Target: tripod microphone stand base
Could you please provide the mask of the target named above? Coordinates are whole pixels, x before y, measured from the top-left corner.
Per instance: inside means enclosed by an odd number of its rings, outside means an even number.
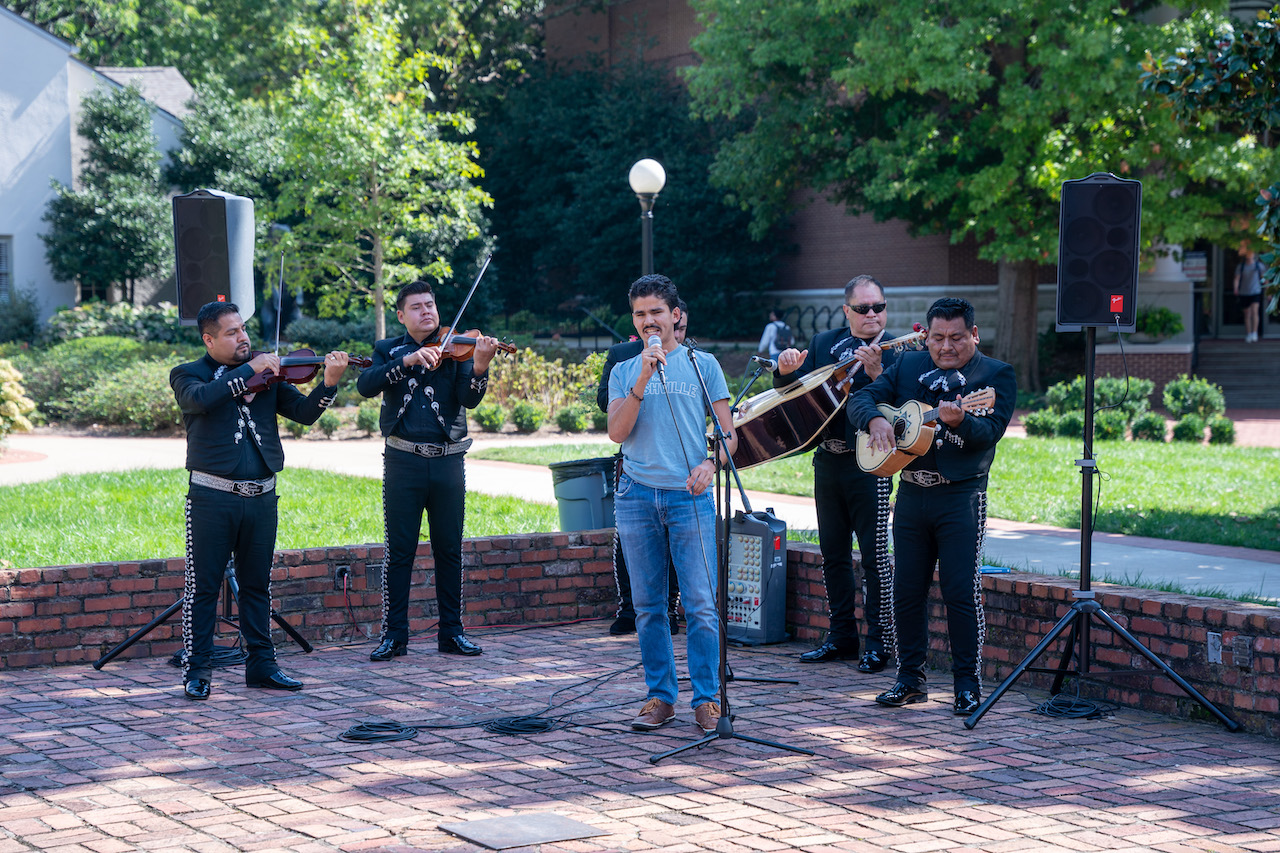
[[[736,739],[774,748],[811,756],[815,755],[815,751],[734,733],[731,716],[725,715],[720,717],[715,731],[696,741],[668,751],[650,756],[648,761],[653,765],[666,758],[679,754],[691,749],[700,748],[716,740],[731,740]]]
[[[1200,693],[1123,627],[1092,598],[1078,599],[1050,632],[1010,674],[1005,680],[964,722],[965,729],[973,729],[985,714],[1025,671],[1057,674],[1052,691],[1056,696],[1060,689],[1063,678],[1069,673],[1080,679],[1089,676],[1086,660],[1078,660],[1076,670],[1070,670],[1069,665],[1076,652],[1075,638],[1088,635],[1088,621],[1097,618],[1218,720],[1231,732],[1239,731],[1241,726]],[[1065,629],[1070,628],[1072,633],[1059,668],[1053,670],[1032,667],[1034,663]],[[1120,673],[1096,673],[1096,677]]]

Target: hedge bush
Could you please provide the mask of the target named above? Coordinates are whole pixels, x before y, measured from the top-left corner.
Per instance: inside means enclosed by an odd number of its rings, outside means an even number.
[[[583,403],[574,403],[560,409],[555,416],[555,422],[562,431],[570,433],[577,433],[585,431],[590,427],[592,422],[591,414],[592,408]]]
[[[356,416],[356,425],[357,429],[369,434],[380,433],[380,405],[378,400],[370,399],[358,404]]]
[[[1126,431],[1128,420],[1124,412],[1117,409],[1109,409],[1095,412],[1094,423],[1094,440],[1124,440],[1126,436]]]
[[[508,412],[500,403],[486,401],[471,410],[471,417],[481,430],[487,432],[499,432],[508,419]]]
[[[1209,418],[1208,422],[1209,434],[1209,440],[1211,444],[1234,444],[1236,436],[1233,420],[1221,415],[1216,415]]]
[[[1166,384],[1163,394],[1164,407],[1175,417],[1191,414],[1198,415],[1203,419],[1222,414],[1225,410],[1225,401],[1221,387],[1200,377],[1190,377],[1186,374],[1181,374],[1177,379]]]
[[[28,343],[36,340],[39,332],[39,306],[33,290],[13,290],[8,302],[0,313],[0,342],[17,342]]]
[[[1123,402],[1118,408],[1125,413],[1126,421],[1130,421],[1150,408],[1149,400],[1154,390],[1154,382],[1149,379],[1132,377],[1128,380],[1112,377],[1095,378],[1094,399],[1095,409]],[[1060,415],[1066,412],[1085,409],[1085,376],[1078,376],[1069,382],[1057,383],[1048,389],[1045,396],[1046,402],[1053,411]]]
[[[325,409],[315,423],[314,426],[320,430],[327,438],[331,438],[338,430],[341,426],[341,420],[335,411],[331,409]]]
[[[1185,414],[1174,426],[1172,432],[1173,441],[1194,442],[1202,442],[1204,438],[1205,424],[1205,419],[1197,414]]]
[[[592,406],[591,410],[592,426],[595,431],[607,431],[608,425],[608,417],[607,413],[602,411],[596,406]]]
[[[1083,438],[1084,424],[1084,415],[1082,411],[1069,411],[1062,414],[1056,425],[1056,434],[1061,437],[1078,438]]]
[[[279,417],[278,421],[283,424],[286,431],[295,438],[301,438],[311,429],[310,425],[303,424],[287,418]]]
[[[136,306],[122,302],[113,304],[103,303],[90,303],[56,312],[46,323],[41,334],[42,341],[50,344],[77,339],[101,337],[120,337],[142,342],[169,343],[183,343],[198,347],[202,342],[196,326],[181,326],[176,305],[165,302],[157,306]]]
[[[170,364],[158,361],[139,361],[98,378],[95,382],[75,392],[60,408],[64,418],[72,422],[134,427],[145,432],[174,427],[181,422],[181,413],[169,384]]]
[[[1051,437],[1055,435],[1060,416],[1050,409],[1042,409],[1028,413],[1023,417],[1022,422],[1028,437]]]
[[[25,396],[21,374],[8,360],[0,359],[0,443],[9,434],[17,432],[28,432],[34,427],[27,417],[35,408],[34,401]]]
[[[541,427],[547,416],[547,409],[540,404],[525,400],[519,400],[511,408],[510,416],[518,431],[525,433],[535,432]]]
[[[1162,442],[1166,441],[1167,427],[1164,417],[1154,412],[1148,412],[1141,415],[1134,420],[1131,429],[1133,440],[1140,440]]]

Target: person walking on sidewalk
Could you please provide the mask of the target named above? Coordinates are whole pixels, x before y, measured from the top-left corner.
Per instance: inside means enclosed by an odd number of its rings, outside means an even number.
[[[608,435],[622,445],[623,469],[615,494],[616,524],[630,573],[640,650],[649,698],[631,725],[637,730],[653,730],[674,720],[677,685],[674,651],[666,617],[668,559],[673,563],[679,579],[687,626],[687,654],[695,721],[705,732],[715,731],[720,715],[718,699],[719,619],[715,601],[716,549],[716,514],[709,488],[717,467],[706,451],[706,406],[701,383],[706,382],[714,415],[728,438],[722,453],[731,454],[736,446],[724,375],[714,356],[678,344],[673,333],[679,314],[677,289],[665,275],[645,275],[633,283],[628,293],[634,326],[646,345],[642,353],[614,368],[609,383]]]
[[[813,456],[815,505],[831,625],[822,645],[800,655],[801,662],[816,663],[859,658],[860,638],[855,609],[858,585],[851,550],[852,539],[856,536],[863,579],[866,640],[857,668],[866,673],[882,672],[887,662],[886,638],[891,634],[890,612],[882,605],[891,594],[892,568],[888,553],[891,480],[863,472],[856,463],[854,448],[855,432],[843,410],[828,425]],[[792,347],[779,354],[774,388],[785,388],[816,369],[854,358],[858,366],[851,374],[850,393],[868,385],[895,361],[894,350],[882,351],[877,344],[895,336],[885,333],[887,303],[882,285],[871,275],[858,275],[845,285],[843,309],[848,326],[817,333],[803,352]]]
[[[635,614],[629,576],[619,538],[615,533],[614,546],[614,576],[619,604],[614,620],[609,629],[610,635],[623,635],[635,632]],[[639,338],[614,345],[607,352],[597,393],[597,403],[602,412],[608,413],[608,391],[610,376],[615,366],[640,354],[645,345]],[[679,595],[678,579],[673,565],[668,565],[668,617],[671,635],[678,634],[677,610]],[[674,334],[677,343],[683,344],[688,328],[688,314],[686,302],[681,298],[678,302],[678,315],[675,321]],[[618,453],[615,480],[621,470],[622,454]]]
[[[1260,312],[1262,297],[1262,279],[1265,273],[1266,267],[1257,257],[1253,250],[1246,248],[1242,253],[1241,259],[1236,269],[1233,281],[1233,289],[1240,303],[1246,332],[1245,342],[1255,342],[1259,341]]]
[[[465,635],[462,620],[462,544],[465,504],[464,454],[470,446],[464,409],[477,407],[487,391],[489,365],[497,350],[494,337],[478,336],[471,359],[442,358],[439,312],[431,284],[422,280],[404,285],[397,294],[396,314],[407,333],[375,343],[371,365],[358,379],[357,388],[365,398],[382,394],[380,429],[385,440],[383,494],[386,553],[382,582],[383,617],[379,644],[370,655],[371,662],[387,661],[407,653],[409,634],[408,609],[412,571],[420,537],[423,513],[427,513],[434,568],[438,621],[437,649],[440,653],[473,656],[482,654],[482,648]]]
[[[247,392],[248,381],[260,371],[280,372],[280,357],[266,352],[253,356],[244,322],[235,303],[213,302],[202,306],[195,319],[207,352],[201,359],[174,367],[169,378],[186,430],[186,467],[190,473],[185,508],[187,533],[183,619],[184,660],[184,695],[191,700],[207,700],[211,694],[213,645],[219,592],[229,560],[234,556],[241,630],[248,651],[244,678],[248,687],[297,691],[305,685],[279,670],[270,633],[270,577],[277,532],[276,474],[283,469],[284,456],[278,432],[277,414],[303,424],[313,424],[335,399],[336,387],[348,364],[347,354],[333,351],[325,357],[322,382],[306,397],[290,383],[278,382],[256,392]]]

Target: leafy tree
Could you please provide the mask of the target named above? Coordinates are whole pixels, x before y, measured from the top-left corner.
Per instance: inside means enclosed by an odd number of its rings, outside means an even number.
[[[51,224],[48,233],[41,236],[46,245],[46,256],[55,277],[65,281],[79,279],[83,297],[109,298],[113,285],[120,285],[126,301],[133,301],[133,280],[159,274],[172,263],[172,235],[168,208],[160,182],[159,155],[151,128],[151,112],[135,85],[120,89],[104,87],[84,98],[78,132],[89,141],[79,191],[52,181],[55,194],[43,218]]]
[[[1133,78],[1139,58],[1162,37],[1159,28],[1139,21],[1110,0],[1080,0],[1067,10],[1056,0],[973,0],[964,4],[941,4],[920,0],[886,3],[864,0],[694,0],[705,30],[692,42],[704,61],[687,71],[695,106],[704,116],[733,116],[754,108],[754,125],[719,150],[712,176],[753,212],[757,230],[784,216],[792,190],[805,185],[827,191],[851,212],[905,220],[919,233],[949,233],[954,243],[971,236],[981,242],[980,257],[997,262],[1000,311],[996,318],[996,355],[1015,364],[1020,386],[1038,385],[1035,309],[1039,265],[1056,261],[1060,182],[1105,170],[1144,180],[1144,241],[1181,242],[1224,229],[1222,164],[1250,154],[1231,150],[1233,140],[1205,131],[1182,134],[1163,111],[1151,109]]]
[[[1280,127],[1280,4],[1269,10],[1260,10],[1255,20],[1247,25],[1203,11],[1194,17],[1179,32],[1175,43],[1179,45],[1174,55],[1158,59],[1148,52],[1140,79],[1144,88],[1165,98],[1180,122],[1194,126],[1227,124],[1255,137],[1261,147],[1277,152],[1276,128]],[[1261,185],[1278,171],[1275,157],[1270,168],[1256,171],[1258,235],[1269,242],[1272,250],[1260,257],[1267,264],[1266,287],[1272,312],[1280,298],[1280,180],[1265,187]]]
[[[655,268],[671,275],[692,309],[695,337],[755,332],[758,322],[749,295],[772,285],[776,252],[774,241],[754,242],[747,236],[748,214],[723,204],[722,193],[709,185],[708,172],[715,147],[735,125],[692,120],[686,91],[663,70],[636,64],[607,71],[599,68],[560,73],[539,69],[513,91],[479,133],[489,191],[494,195],[493,228],[502,250],[497,260],[507,311],[528,309],[545,313],[551,307],[626,310],[625,287],[640,274],[640,209],[626,179],[634,161],[650,156],[663,164],[668,181],[655,206]]]
[[[170,152],[170,159],[164,169],[164,180],[185,192],[209,186],[257,200],[273,200],[277,194],[285,163],[284,141],[279,119],[265,104],[253,99],[240,99],[227,87],[215,84],[201,84],[190,104],[191,112],[183,121],[182,148]]]
[[[384,337],[387,289],[416,277],[428,276],[443,281],[453,273],[446,252],[438,251],[425,263],[410,263],[411,235],[434,232],[477,238],[479,209],[489,198],[471,182],[482,174],[475,161],[474,144],[445,140],[441,127],[457,135],[471,131],[471,120],[460,113],[429,112],[425,76],[438,59],[419,52],[404,60],[399,53],[401,17],[386,0],[350,0],[341,38],[326,30],[302,27],[290,33],[291,44],[304,63],[287,94],[274,102],[286,139],[285,177],[270,215],[277,221],[298,221],[282,243],[304,265],[308,285],[318,292],[321,315],[345,315],[355,306],[373,304],[378,337]]]

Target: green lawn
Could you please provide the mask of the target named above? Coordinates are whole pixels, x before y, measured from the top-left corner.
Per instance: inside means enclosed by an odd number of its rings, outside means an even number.
[[[147,470],[66,476],[47,481],[0,488],[0,566],[17,568],[184,556],[184,497],[187,489],[185,470]],[[383,542],[380,480],[295,468],[279,474],[280,503],[277,548],[288,549]],[[472,493],[467,496],[466,537],[558,530],[557,507]]]
[[[1094,454],[1099,467],[1095,530],[1175,540],[1280,550],[1280,449],[1098,441]],[[1070,439],[1008,439],[1002,441],[991,475],[989,512],[992,517],[1074,528],[1080,525],[1081,476],[1073,461],[1081,457],[1081,442]],[[747,489],[812,497],[812,470],[808,456],[775,461],[742,473]],[[495,447],[471,454],[475,457],[538,464],[607,455],[611,445],[577,445]]]

